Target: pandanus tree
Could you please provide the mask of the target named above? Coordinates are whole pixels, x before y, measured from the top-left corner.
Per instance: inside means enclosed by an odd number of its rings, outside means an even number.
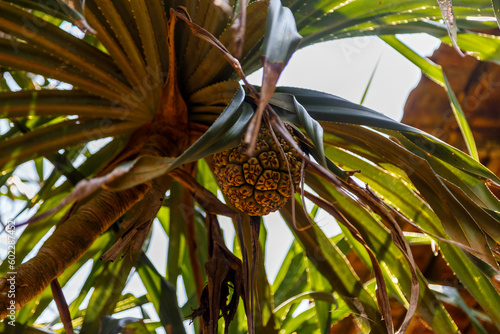
[[[88,333],[115,333],[127,329],[146,333],[163,326],[167,333],[185,333],[183,318],[193,318],[196,333],[327,333],[345,318],[351,319],[359,332],[386,333],[403,332],[421,322],[437,333],[456,333],[457,325],[445,308],[445,301],[463,308],[477,332],[500,330],[500,300],[496,249],[500,240],[500,203],[489,189],[500,185],[500,179],[476,161],[477,153],[466,120],[441,68],[416,54],[396,38],[395,33],[427,32],[455,46],[457,52],[470,52],[480,59],[498,62],[499,39],[481,31],[496,27],[496,21],[475,19],[494,16],[498,2],[485,1],[375,1],[133,1],[12,0],[0,2],[0,113],[9,123],[0,140],[1,195],[23,201],[22,211],[34,216],[27,221],[9,222],[3,236],[19,238],[1,265],[0,300],[1,329],[6,333],[22,327],[28,332],[42,332],[40,324],[57,331]],[[426,134],[352,102],[319,91],[275,86],[293,51],[321,41],[376,34],[418,66],[446,90],[468,147],[468,155]],[[295,237],[274,282],[269,284],[264,267],[265,231],[261,229],[261,216],[277,209]],[[414,243],[434,246],[475,301],[475,309],[463,304],[453,287],[432,285],[416,265],[410,247]],[[166,272],[159,272],[146,254],[155,218],[169,238]],[[86,262],[92,266],[77,297],[68,306],[61,289]],[[152,302],[159,320],[137,319],[118,319],[112,314]],[[18,177],[30,167],[39,175],[37,193],[30,197],[19,195],[14,188],[30,181]],[[318,212],[325,212],[337,221],[343,233],[329,239],[315,221]],[[226,245],[218,222],[221,216],[232,218],[236,233],[232,252]],[[123,292],[131,272],[136,271],[148,293],[139,296]],[[263,67],[262,87],[250,86],[245,76]],[[350,265],[355,256],[372,274],[361,278]],[[188,301],[179,306],[175,288],[181,276]],[[60,315],[54,319],[40,316],[55,299]],[[90,153],[93,140],[112,138]],[[398,306],[406,309],[405,315],[390,314]],[[296,309],[302,300],[311,301],[306,309]],[[54,167],[45,173],[48,161]]]

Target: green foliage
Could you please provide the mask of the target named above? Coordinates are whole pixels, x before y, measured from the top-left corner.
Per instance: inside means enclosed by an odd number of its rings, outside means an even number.
[[[438,333],[456,333],[457,326],[446,310],[445,303],[462,308],[478,333],[485,333],[484,323],[494,324],[500,331],[500,302],[497,255],[491,251],[500,241],[500,203],[485,183],[500,183],[500,179],[471,157],[419,131],[362,106],[328,94],[297,88],[273,86],[295,49],[328,40],[377,34],[446,90],[473,158],[478,157],[468,124],[441,68],[411,51],[394,34],[426,32],[486,60],[500,63],[498,38],[477,30],[493,28],[497,23],[467,20],[471,17],[498,15],[498,1],[470,0],[452,1],[372,1],[253,1],[247,6],[243,45],[232,37],[243,1],[228,1],[218,7],[211,0],[174,2],[185,7],[195,24],[205,29],[201,40],[184,22],[177,23],[174,35],[180,85],[194,134],[187,134],[193,145],[178,157],[133,156],[124,175],[103,186],[117,190],[143,183],[180,167],[191,168],[198,187],[174,181],[158,214],[157,233],[168,238],[165,271],[158,270],[146,254],[149,235],[141,253],[105,264],[98,258],[114,243],[121,221],[97,239],[93,246],[58,278],[63,288],[85,263],[92,262],[79,293],[69,307],[75,329],[81,333],[153,332],[162,326],[169,333],[185,333],[183,319],[199,306],[201,289],[210,282],[204,267],[212,250],[213,232],[206,227],[211,214],[233,218],[237,236],[226,242],[239,258],[254,257],[248,226],[240,230],[236,216],[215,210],[223,204],[198,189],[217,196],[217,185],[209,167],[211,154],[238,145],[258,105],[271,125],[279,124],[257,94],[266,95],[279,118],[292,124],[315,160],[305,175],[305,196],[298,196],[279,212],[295,237],[272,283],[268,280],[262,255],[257,265],[258,303],[255,329],[260,333],[329,333],[331,327],[351,315],[361,332],[385,333],[395,331],[386,316],[390,310],[385,300],[417,314]],[[85,1],[46,1],[16,0],[0,2],[0,115],[10,127],[0,135],[0,181],[2,201],[20,205],[18,220],[49,211],[68,195],[80,179],[94,177],[123,148],[126,141],[145,124],[153,122],[172,59],[166,44],[173,1]],[[440,253],[483,311],[472,309],[452,287],[432,285],[414,264],[409,245],[438,245]],[[27,333],[61,332],[59,316],[50,312],[51,292],[46,290],[16,313],[16,322]],[[17,240],[16,261],[20,264],[32,255],[68,211],[64,208],[45,220],[27,226]],[[268,64],[261,90],[239,84],[238,64],[223,57],[241,47],[240,63],[246,75]],[[246,303],[240,302],[231,324],[220,324],[218,332],[241,333],[248,331]],[[341,233],[330,239],[318,225],[318,213],[330,213],[341,225]],[[143,294],[125,293],[125,288],[135,272],[147,293]],[[353,258],[360,259],[370,275],[362,278],[352,267]],[[88,34],[78,37],[60,27],[69,21]],[[15,190],[16,183],[38,189],[32,198]],[[420,230],[418,235],[405,234],[397,228],[409,224]],[[140,312],[142,319],[118,314],[129,309]],[[263,256],[266,250],[266,233],[262,230],[260,243]],[[179,305],[180,281],[187,301]],[[0,331],[10,333],[13,329],[3,321]],[[7,260],[0,267],[1,274],[9,272]],[[306,211],[306,197],[317,205]],[[193,327],[200,334],[202,323],[196,320]],[[111,139],[96,148],[95,140]],[[147,305],[153,307],[156,313],[150,316]],[[25,178],[28,169],[33,178]]]

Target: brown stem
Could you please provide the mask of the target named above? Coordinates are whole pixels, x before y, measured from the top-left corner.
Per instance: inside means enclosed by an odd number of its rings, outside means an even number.
[[[194,216],[194,200],[193,196],[190,192],[185,190],[183,193],[183,203],[186,208],[190,208],[189,212],[185,211],[184,215],[186,231],[186,239],[188,247],[190,262],[193,273],[197,295],[199,301],[201,300],[204,284],[202,269],[198,256],[198,244],[196,236],[196,232]],[[194,172],[195,168],[195,164],[189,164],[186,168],[192,173]]]
[[[255,319],[254,315],[255,310],[254,306],[256,298],[258,301],[258,296],[256,282],[256,271],[259,259],[260,246],[259,243],[259,237],[261,220],[261,216],[250,216],[250,232],[251,242],[252,258],[249,287],[250,303],[250,313],[247,317],[249,326],[249,334],[255,334]]]
[[[51,283],[52,294],[57,306],[62,323],[67,334],[74,334],[74,330],[71,319],[69,308],[63,292],[61,287],[57,279],[54,279]]]
[[[149,190],[149,186],[143,184],[133,188],[117,192],[103,190],[83,205],[78,208],[75,213],[56,229],[43,245],[35,257],[17,267],[15,273],[0,278],[0,319],[5,318],[9,313],[9,307],[14,300],[16,309],[20,308],[40,293],[57,277],[62,274],[64,270],[78,260],[99,236],[104,232],[123,214],[138,201],[143,198],[144,194]]]

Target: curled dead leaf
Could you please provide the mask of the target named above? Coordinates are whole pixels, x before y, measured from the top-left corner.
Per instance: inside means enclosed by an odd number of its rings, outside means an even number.
[[[104,176],[81,180],[75,187],[71,193],[66,197],[56,206],[40,215],[33,217],[24,223],[20,224],[19,226],[36,223],[49,217],[66,206],[74,202],[85,198],[94,193],[101,188],[103,188],[108,183],[126,174],[133,166],[133,162],[129,162],[115,168],[114,170]]]

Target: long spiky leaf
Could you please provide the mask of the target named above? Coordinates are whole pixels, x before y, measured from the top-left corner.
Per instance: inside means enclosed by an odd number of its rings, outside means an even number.
[[[61,62],[61,66],[69,64],[79,69],[88,76],[96,78],[99,82],[110,89],[119,93],[128,93],[130,89],[125,83],[112,75],[114,73],[118,74],[113,62],[106,55],[70,34],[55,26],[27,12],[5,3],[0,3],[0,10],[10,15],[0,17],[0,27],[4,31],[20,38],[42,50],[53,55]]]

